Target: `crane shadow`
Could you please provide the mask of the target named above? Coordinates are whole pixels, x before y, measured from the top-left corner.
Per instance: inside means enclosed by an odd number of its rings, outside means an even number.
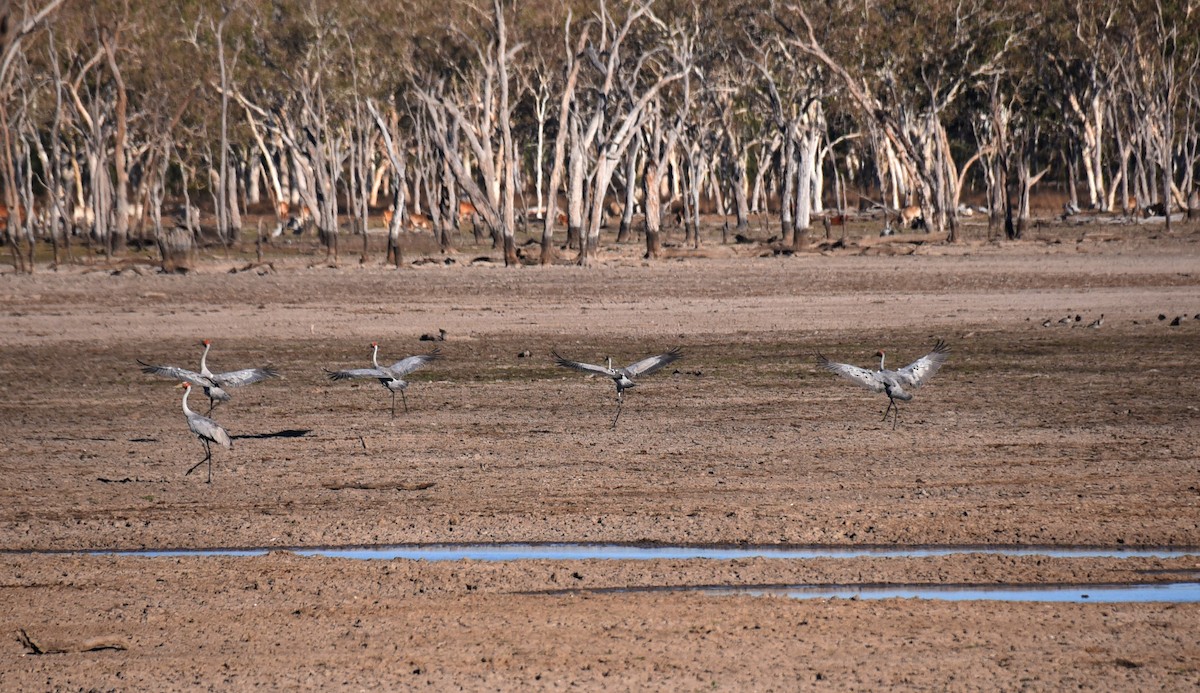
[[[285,429],[280,431],[265,433],[234,435],[230,437],[234,440],[257,439],[290,438],[299,438],[311,433],[311,429]]]

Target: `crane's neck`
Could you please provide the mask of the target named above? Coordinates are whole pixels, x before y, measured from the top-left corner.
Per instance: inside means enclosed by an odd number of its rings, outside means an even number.
[[[209,343],[204,343],[204,350],[200,362],[200,369],[201,375],[208,376],[210,375],[206,362],[207,355],[211,346]],[[186,398],[186,392],[185,394],[185,400]]]
[[[612,358],[610,355],[606,360],[608,370],[613,371]]]
[[[184,389],[182,400],[182,409],[186,417],[193,413],[188,406],[188,397],[191,391],[190,387]]]
[[[879,370],[881,371],[885,370],[885,352],[879,352],[880,362]]]
[[[378,370],[379,366],[377,359],[378,349],[379,348],[377,344],[372,345],[373,350],[372,357],[372,365]]]

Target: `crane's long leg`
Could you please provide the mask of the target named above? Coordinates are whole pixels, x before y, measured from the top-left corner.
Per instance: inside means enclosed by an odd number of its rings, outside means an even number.
[[[391,393],[391,417],[394,418],[395,414],[394,404],[395,402],[395,393],[394,389]]]
[[[881,421],[886,422],[888,415],[894,412],[895,415],[893,423],[893,430],[895,430],[898,419],[898,414],[899,408],[895,400],[889,397],[889,404]]]
[[[189,475],[199,467],[207,462],[209,463],[208,472],[208,483],[211,483],[211,451],[208,439],[201,439],[206,451],[206,457],[194,465],[185,472],[185,476]]]
[[[401,393],[402,401],[404,408],[405,413],[408,414],[409,410],[407,406],[406,397],[403,389],[399,392]],[[393,398],[394,401],[394,395]]]
[[[618,388],[617,395],[618,406],[617,409],[616,414],[613,420],[611,428],[615,429],[622,410],[623,402],[623,389]]]

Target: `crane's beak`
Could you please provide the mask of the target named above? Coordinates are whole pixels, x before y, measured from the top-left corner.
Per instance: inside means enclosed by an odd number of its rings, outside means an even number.
[[[187,382],[182,382],[176,386],[175,385],[175,389],[189,389],[191,386],[191,384]]]

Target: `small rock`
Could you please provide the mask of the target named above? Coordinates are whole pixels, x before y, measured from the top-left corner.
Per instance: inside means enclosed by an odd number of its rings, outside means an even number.
[[[1170,322],[1169,326],[1176,327],[1181,325],[1181,317],[1183,316],[1177,316]]]
[[[1158,317],[1158,321],[1162,321],[1167,319],[1167,315],[1159,313]]]

